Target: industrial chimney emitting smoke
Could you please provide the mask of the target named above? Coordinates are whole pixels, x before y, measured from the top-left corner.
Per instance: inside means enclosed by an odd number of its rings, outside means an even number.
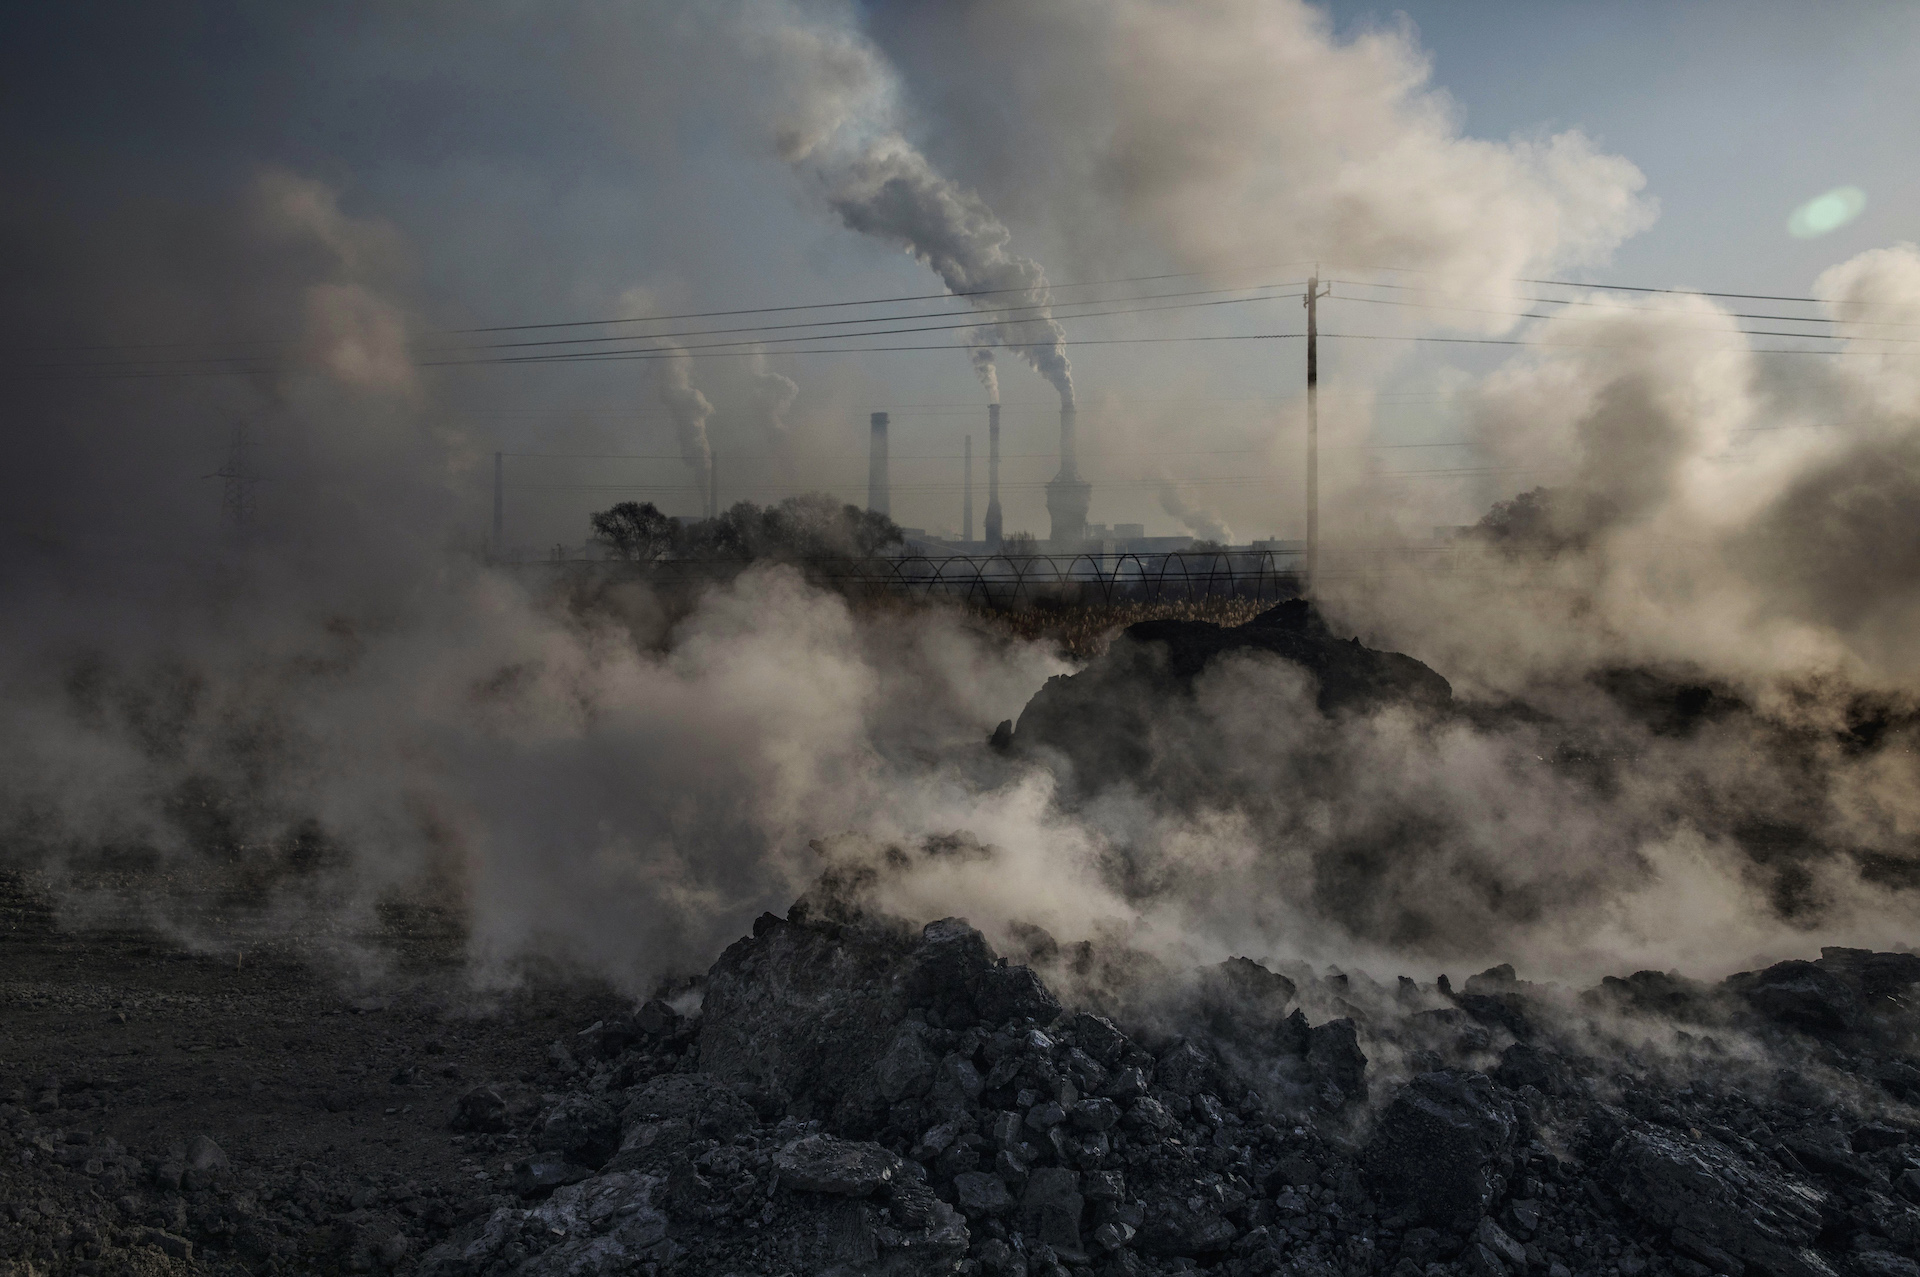
[[[889,417],[887,412],[873,412],[870,418],[871,433],[870,452],[869,496],[868,509],[873,512],[890,516],[888,441],[887,436]]]
[[[1090,507],[1091,487],[1078,476],[1076,454],[1076,411],[1072,405],[1063,405],[1060,415],[1060,470],[1046,486],[1046,503],[1051,522],[1050,542],[1058,548],[1075,549],[1085,541],[1087,516]]]
[[[1002,514],[999,497],[1000,417],[1000,406],[997,402],[989,405],[988,501],[984,521],[984,537],[988,547],[997,549],[1002,541]]]
[[[973,502],[972,437],[968,433],[964,438],[964,474],[962,543],[971,543],[973,539]]]

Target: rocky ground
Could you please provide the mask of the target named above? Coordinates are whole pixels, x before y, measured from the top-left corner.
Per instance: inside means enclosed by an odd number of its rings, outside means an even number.
[[[985,1277],[1130,1277],[1204,1270],[1225,1277],[1920,1277],[1920,955],[1836,949],[1710,984],[1645,971],[1581,990],[1529,983],[1504,965],[1461,980],[1232,960],[1195,970],[1014,925],[1005,956],[959,918],[913,927],[871,909],[872,885],[893,865],[981,850],[957,836],[916,847],[829,852],[819,883],[783,917],[768,914],[672,1001],[631,999],[555,974],[502,996],[475,993],[461,964],[461,934],[429,909],[393,914],[386,934],[331,948],[264,941],[194,952],[138,929],[62,926],[28,880],[0,879],[0,1274],[407,1273],[431,1277],[721,1277],[951,1273]],[[1148,623],[1075,678],[1054,679],[994,747],[1101,754],[1081,778],[1150,768],[1114,745],[1145,739],[1211,659],[1235,652],[1270,652],[1314,672],[1323,713],[1388,700],[1458,717],[1445,681],[1413,659],[1336,638],[1302,605],[1282,606],[1232,630],[1184,619]],[[1653,707],[1699,703],[1661,682]],[[343,953],[379,954],[374,968],[342,965]]]
[[[1502,968],[1463,982],[1379,984],[1355,973],[1274,972],[1242,959],[1200,972],[1141,1025],[1063,1009],[1032,969],[1002,959],[958,919],[915,929],[812,898],[759,923],[708,972],[699,1014],[556,988],[477,1003],[431,961],[359,1002],[295,962],[187,955],[137,933],[63,935],[16,883],[8,902],[0,1262],[14,1273],[411,1272],[426,1274],[1122,1274],[1179,1272],[1587,1277],[1911,1277],[1920,1271],[1920,1070],[1914,1057],[1919,956],[1836,950],[1708,987],[1649,972],[1581,993],[1529,985]]]

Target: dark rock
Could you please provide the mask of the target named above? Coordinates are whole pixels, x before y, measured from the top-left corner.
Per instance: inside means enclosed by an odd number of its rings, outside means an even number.
[[[1572,1075],[1565,1062],[1553,1053],[1528,1043],[1516,1042],[1503,1051],[1498,1066],[1493,1070],[1492,1078],[1515,1091],[1524,1086],[1531,1086],[1546,1095],[1563,1095],[1570,1092]]]
[[[1161,1055],[1155,1070],[1155,1081],[1174,1094],[1189,1097],[1200,1092],[1217,1090],[1218,1086],[1215,1063],[1212,1057],[1192,1041],[1181,1041]]]
[[[1622,1135],[1602,1169],[1603,1179],[1622,1204],[1649,1226],[1673,1230],[1675,1245],[1701,1262],[1717,1269],[1722,1261],[1710,1257],[1718,1252],[1777,1277],[1831,1277],[1831,1269],[1810,1248],[1821,1233],[1823,1192],[1794,1181],[1766,1163],[1751,1161],[1713,1141],[1687,1141],[1654,1129],[1632,1129]]]
[[[1365,1073],[1368,1060],[1358,1045],[1356,1026],[1352,1020],[1343,1017],[1312,1028],[1306,1055],[1307,1060],[1317,1080],[1336,1085],[1347,1099],[1364,1099],[1366,1094]]]
[[[1070,1119],[1076,1128],[1083,1131],[1107,1131],[1117,1124],[1121,1115],[1118,1107],[1112,1100],[1104,1098],[1092,1098],[1077,1101],[1070,1114]]]
[[[1445,1071],[1419,1075],[1404,1085],[1381,1115],[1361,1158],[1372,1188],[1389,1207],[1420,1222],[1451,1230],[1473,1227],[1492,1201],[1496,1172],[1493,1161],[1507,1151],[1515,1136],[1516,1121],[1510,1106],[1498,1098],[1489,1079],[1480,1074]]]
[[[1883,996],[1900,994],[1920,983],[1920,954],[1904,953],[1878,953],[1870,955],[1860,966],[1859,979],[1864,991],[1871,996]],[[1829,951],[1823,949],[1823,956]]]
[[[1029,1176],[1020,1207],[1020,1230],[1031,1239],[1065,1253],[1079,1254],[1081,1250],[1080,1224],[1084,1201],[1077,1189],[1075,1173],[1064,1168],[1049,1167],[1034,1170]]]
[[[138,1231],[137,1238],[140,1244],[154,1247],[171,1258],[187,1261],[191,1261],[193,1254],[193,1244],[190,1240],[158,1228],[145,1228]]]
[[[1760,1014],[1773,1021],[1816,1034],[1850,1031],[1858,1026],[1862,1012],[1860,996],[1847,981],[1811,962],[1786,960],[1757,973],[1742,973],[1728,978],[1725,986]]]
[[[934,1079],[931,1100],[942,1111],[964,1113],[970,1109],[983,1090],[983,1080],[970,1060],[957,1053],[950,1053],[939,1062]]]
[[[1879,1122],[1871,1122],[1855,1129],[1848,1139],[1853,1151],[1860,1153],[1869,1153],[1911,1142],[1917,1142],[1914,1135],[1902,1129]]]
[[[957,1207],[970,1220],[1004,1215],[1013,1207],[1013,1199],[1002,1179],[996,1175],[974,1171],[957,1174],[953,1180]]]
[[[900,1171],[900,1159],[879,1145],[840,1139],[825,1135],[811,1135],[789,1142],[774,1157],[774,1167],[784,1185],[804,1191],[863,1198],[891,1185]]]
[[[1235,957],[1199,971],[1194,1005],[1204,1026],[1214,1036],[1263,1046],[1287,1014],[1287,1008],[1297,990],[1292,980],[1244,957]]]
[[[1811,1172],[1837,1182],[1860,1187],[1877,1187],[1884,1184],[1885,1179],[1852,1151],[1843,1133],[1830,1126],[1818,1126],[1788,1137],[1781,1142],[1801,1165]]]
[[[932,1087],[939,1059],[926,1045],[918,1026],[910,1023],[896,1035],[892,1044],[875,1066],[875,1080],[882,1098],[890,1102],[923,1095]]]
[[[634,1017],[634,1025],[641,1033],[654,1037],[664,1037],[674,1032],[681,1024],[682,1018],[667,1002],[656,998],[645,1002]],[[762,929],[760,923],[756,921],[754,934],[758,935]],[[772,917],[772,915],[763,915],[763,919]]]
[[[1490,1217],[1482,1217],[1475,1234],[1476,1241],[1493,1253],[1507,1265],[1523,1271],[1527,1265],[1527,1257],[1524,1247],[1507,1233]]]
[[[682,1122],[693,1133],[728,1141],[752,1128],[756,1122],[755,1112],[736,1092],[702,1073],[662,1075],[633,1091],[620,1117],[627,1131],[640,1123]]]
[[[1129,1108],[1123,1121],[1129,1129],[1157,1132],[1167,1130],[1176,1124],[1174,1118],[1159,1101],[1148,1095],[1135,1100]]]
[[[1112,1068],[1130,1044],[1124,1034],[1107,1018],[1081,1012],[1074,1016],[1067,1027],[1079,1047],[1103,1065]]]
[[[802,920],[773,923],[730,947],[709,971],[700,1029],[700,1065],[715,1080],[764,1092],[800,1116],[830,1117],[836,1128],[856,1135],[883,1127],[890,1104],[877,1078],[878,1068],[896,1042],[910,1010],[921,1007],[947,1026],[1027,1017],[1051,1021],[1059,1006],[1029,969],[1000,964],[978,932],[957,918],[931,923],[918,935],[876,921],[847,924],[804,921],[805,909],[795,905]]]
[[[537,1136],[536,1147],[543,1152],[557,1153],[568,1161],[594,1168],[604,1165],[619,1147],[621,1139],[621,1120],[606,1102],[592,1095],[577,1094],[564,1097],[547,1115]]]
[[[1230,1249],[1237,1234],[1236,1228],[1203,1198],[1170,1195],[1150,1202],[1139,1236],[1139,1245],[1146,1253],[1161,1257],[1197,1257],[1217,1254]]]
[[[1920,1263],[1913,1258],[1882,1250],[1869,1250],[1856,1253],[1852,1258],[1852,1265],[1862,1277],[1920,1277]]]
[[[1145,1094],[1149,1086],[1144,1071],[1135,1065],[1114,1070],[1101,1090],[1103,1095],[1118,1102],[1122,1102]]]
[[[522,1197],[536,1197],[562,1186],[578,1183],[592,1177],[593,1170],[551,1155],[518,1160],[512,1167],[512,1184],[514,1191]]]
[[[477,1087],[458,1097],[448,1126],[455,1130],[479,1133],[499,1133],[509,1128],[507,1101],[495,1089],[488,1087]]]

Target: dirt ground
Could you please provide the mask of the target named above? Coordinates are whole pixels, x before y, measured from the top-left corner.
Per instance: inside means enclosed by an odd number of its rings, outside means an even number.
[[[487,1083],[527,1110],[577,1068],[563,1048],[574,1032],[631,1004],[604,988],[549,981],[508,994],[479,994],[464,986],[456,947],[445,930],[419,926],[387,937],[393,970],[376,996],[350,993],[340,975],[283,945],[196,954],[142,929],[61,929],[47,899],[18,876],[0,876],[0,1277],[129,1273],[405,1271],[411,1260],[458,1223],[490,1208],[521,1151],[514,1135],[459,1134],[448,1125],[459,1095]]]

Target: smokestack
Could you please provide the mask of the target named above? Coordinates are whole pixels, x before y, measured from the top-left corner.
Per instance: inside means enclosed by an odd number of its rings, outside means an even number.
[[[889,419],[887,412],[873,412],[870,418],[871,433],[870,452],[869,497],[868,509],[873,512],[890,516],[888,441],[887,434]]]
[[[964,437],[963,542],[971,543],[973,539],[973,490],[972,451],[971,434]]]
[[[1072,405],[1063,405],[1060,415],[1060,471],[1046,486],[1046,501],[1051,523],[1050,542],[1059,549],[1075,549],[1086,540],[1086,524],[1091,494],[1090,485],[1080,480],[1077,470],[1076,443],[1076,411]]]
[[[710,458],[708,468],[709,486],[708,493],[709,519],[717,518],[720,508],[718,496],[717,465],[717,456]]]
[[[1002,515],[999,497],[1000,419],[1000,405],[996,402],[989,405],[989,442],[988,501],[984,523],[984,537],[989,547],[997,549],[1002,541]]]

